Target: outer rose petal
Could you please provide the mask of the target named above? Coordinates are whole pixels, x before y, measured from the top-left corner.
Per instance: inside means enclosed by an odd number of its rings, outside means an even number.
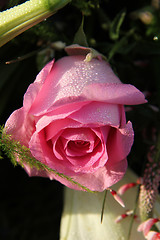
[[[125,159],[120,162],[118,162],[114,164],[113,163],[108,161],[106,165],[104,167],[100,168],[93,174],[86,173],[82,174],[70,175],[68,176],[82,185],[90,189],[90,190],[102,192],[103,191],[107,188],[119,181],[123,176],[126,171],[127,167],[127,160]],[[82,190],[81,188],[67,180],[51,172],[46,173],[51,180],[55,179],[68,187],[69,187],[76,190]],[[28,171],[31,177],[32,176],[38,176],[36,175],[42,176],[45,174],[41,175],[42,173],[37,174],[37,173],[38,172],[33,169],[29,169]]]
[[[28,147],[28,143],[32,134],[35,129],[35,125],[34,127],[32,116],[26,116],[26,114],[23,107],[13,112],[10,116],[5,125],[6,133],[13,136],[12,137],[12,138],[21,142],[21,144],[22,144]]]
[[[30,84],[28,88],[26,94],[25,92],[24,98],[23,105],[25,109],[25,111],[29,111],[29,110],[37,95],[40,89],[44,83],[47,77],[53,66],[54,60],[50,62],[40,71],[40,72],[37,76],[34,82],[35,83]]]
[[[91,99],[95,101],[101,101],[109,103],[119,104],[126,105],[133,105],[145,103],[147,102],[145,99],[144,95],[136,88],[132,85],[119,83],[96,83],[85,87],[83,91],[83,95],[89,99],[87,100]]]
[[[119,181],[123,176],[126,171],[127,167],[127,160],[125,159],[115,164],[111,164],[113,163],[108,161],[106,165],[104,167],[100,168],[93,174],[81,174],[74,176],[69,176],[71,177],[76,181],[85,186],[91,190],[96,191],[103,191],[108,187],[109,187]],[[73,186],[72,187],[73,189],[80,190],[80,188],[75,185],[72,184],[64,179],[58,179],[56,175],[55,178],[56,179],[65,185],[69,187]],[[51,177],[52,179],[52,174]]]
[[[113,128],[110,136],[108,139],[107,143],[107,147],[109,159],[111,159],[113,163],[114,162],[124,159],[129,154],[132,144],[133,144],[134,134],[132,127],[132,123],[130,122],[128,122],[123,128],[119,128],[115,129]]]
[[[87,98],[84,99],[81,95],[84,89],[87,85],[91,85],[95,83],[120,83],[120,81],[113,72],[108,63],[104,61],[100,61],[94,58],[91,62],[84,62],[85,56],[68,56],[70,57],[65,57],[57,61],[54,66],[52,70],[48,76],[35,101],[32,107],[32,113],[37,115],[53,110],[53,107],[60,106],[65,105],[63,104],[71,103],[79,101],[87,101]]]
[[[56,107],[71,103],[91,100],[92,101],[104,101],[109,103],[124,104],[136,104],[145,103],[144,95],[137,89],[133,85],[123,84],[113,72],[111,68],[107,62],[94,59],[89,62],[84,62],[85,56],[68,56],[70,57],[65,57],[57,61],[49,74],[36,99],[32,106],[31,110],[32,114],[39,115],[51,111]]]

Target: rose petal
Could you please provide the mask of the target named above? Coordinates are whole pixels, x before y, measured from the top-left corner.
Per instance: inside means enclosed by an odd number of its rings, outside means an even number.
[[[78,128],[74,129],[76,128],[70,129],[72,128],[66,128],[68,129],[64,130],[62,136],[67,139],[71,141],[78,141],[78,140],[82,141],[86,141],[91,142],[89,141],[94,141],[95,137],[95,135],[91,129],[89,128]]]
[[[63,119],[55,121],[54,121],[45,128],[46,138],[47,141],[52,138],[60,131],[63,129],[70,128],[79,128],[83,126],[83,125],[69,118],[65,118],[67,119]],[[37,130],[37,131],[41,131],[41,127],[40,129],[38,125]],[[48,118],[46,119],[45,117],[42,119],[47,120]],[[43,124],[43,121],[42,122]]]
[[[120,81],[117,77],[113,72],[108,63],[104,61],[100,61],[96,59],[92,59],[92,61],[88,62],[84,62],[84,56],[69,56],[61,59],[56,62],[52,70],[48,76],[37,97],[32,107],[32,112],[37,115],[39,115],[47,111],[54,106],[60,106],[65,104],[70,103],[76,102],[81,100],[81,94],[83,90],[87,85],[91,85],[95,83],[120,83]],[[84,97],[87,99],[89,98]]]
[[[66,128],[68,129],[64,130],[62,135],[61,135],[63,139],[63,142],[66,138],[67,142],[65,140],[65,146],[66,144],[65,151],[67,156],[75,157],[76,156],[82,156],[93,151],[94,145],[95,140],[96,142],[96,136],[94,132],[89,128],[75,128],[77,129],[70,128]],[[87,147],[85,143],[87,143]],[[78,144],[77,142],[78,140]],[[83,145],[82,143],[83,142]]]
[[[132,127],[132,123],[130,122],[128,122],[125,126],[124,128],[112,128],[110,135],[107,142],[107,147],[109,158],[110,160],[111,158],[112,162],[118,161],[124,159],[129,153],[131,149],[131,147],[133,143],[134,133]]]
[[[69,167],[66,172],[66,170],[65,166],[63,164],[59,165],[58,170],[57,168],[58,164],[54,169],[62,173],[62,172],[70,177],[74,180],[94,191],[102,191],[114,184],[121,179],[125,172],[127,167],[127,162],[125,158],[124,160],[117,162],[113,162],[109,159],[104,167],[100,167],[94,174],[90,173],[79,173],[73,174],[73,172],[69,170]],[[78,190],[82,190],[81,188],[76,185],[70,182],[63,178],[58,176],[51,172],[46,173],[50,179],[55,179],[59,181],[63,184],[74,189]],[[43,147],[43,153],[45,157],[46,162],[49,163],[50,159],[53,159],[53,154],[49,155],[49,151],[48,146],[46,149],[45,141]],[[34,147],[34,143],[36,142],[34,138],[37,134],[33,134],[30,148],[37,151],[34,152],[37,153],[38,149],[37,149],[38,145],[36,143],[36,150]],[[34,176],[34,172],[30,171],[31,176]],[[42,152],[41,145],[39,145],[39,150],[41,150]],[[41,177],[41,172],[39,174]]]
[[[119,181],[123,176],[125,172],[127,167],[127,162],[125,158],[123,161],[115,163],[116,164],[109,163],[109,160],[106,165],[106,166],[103,167],[98,169],[94,174],[84,173],[85,174],[70,175],[71,178],[86,187],[93,191],[97,191],[101,192],[105,190],[107,188]],[[68,187],[72,188],[76,190],[83,190],[75,184],[72,183],[54,174],[50,173],[48,173],[48,175],[50,178],[51,179],[55,179],[59,181]]]
[[[129,84],[115,83],[94,83],[94,84],[86,86],[83,90],[83,94],[82,95],[89,100],[96,101],[100,101],[115,104],[130,105],[134,105],[139,104],[146,103],[145,97],[138,89],[133,86]]]
[[[40,71],[40,72],[37,76],[35,81],[33,82],[35,83],[30,84],[24,96],[23,105],[25,109],[25,111],[29,111],[29,110],[37,95],[45,81],[47,77],[53,66],[54,62],[54,60],[50,62]]]
[[[86,124],[93,124],[98,126],[105,125],[110,125],[118,127],[120,124],[120,119],[119,106],[117,105],[104,103],[102,102],[91,102],[91,103],[86,105],[82,107],[81,111],[77,111],[71,114],[70,117],[71,118],[79,122]]]
[[[37,117],[37,121],[36,126],[37,131],[40,131],[47,126],[49,126],[50,123],[54,124],[54,121],[57,120],[61,120],[68,121],[64,119],[68,119],[67,117],[72,113],[81,109],[86,103],[78,103],[80,104],[74,103],[76,104],[72,104],[69,106],[65,106],[48,113],[40,117]],[[77,122],[72,120],[71,120],[73,122]]]
[[[71,172],[67,169],[67,173],[66,171],[66,168],[56,156],[54,155],[53,150],[53,145],[49,145],[47,141],[46,143],[44,131],[42,131],[38,133],[36,132],[33,134],[29,143],[29,147],[32,154],[36,159],[40,161],[44,164],[48,166],[48,167],[58,171],[61,173],[62,171],[64,174],[69,173]]]
[[[5,125],[5,129],[7,134],[12,135],[12,138],[21,142],[21,144],[22,144],[28,147],[28,143],[32,134],[35,129],[34,122],[34,118],[33,120],[32,116],[26,115],[26,114],[23,107],[13,112],[10,116]]]

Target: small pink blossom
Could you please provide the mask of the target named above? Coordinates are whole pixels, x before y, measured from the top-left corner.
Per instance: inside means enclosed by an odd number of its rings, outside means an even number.
[[[148,236],[147,235],[153,225],[159,221],[159,218],[150,218],[144,222],[142,222],[139,226],[137,230],[140,232],[142,231],[144,235],[144,236]]]
[[[146,234],[146,239],[149,240],[160,240],[160,233],[158,232],[153,231],[149,231],[147,235]]]

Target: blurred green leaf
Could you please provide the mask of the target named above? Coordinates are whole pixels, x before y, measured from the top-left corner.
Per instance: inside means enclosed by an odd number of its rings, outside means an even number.
[[[126,11],[124,10],[122,11],[118,14],[116,16],[112,22],[109,30],[109,34],[111,39],[113,40],[117,40],[119,37],[120,33],[120,29],[122,24],[124,20],[126,15]]]
[[[128,32],[127,32],[125,36],[120,39],[120,40],[115,42],[115,43],[111,49],[108,54],[108,61],[110,61],[113,56],[121,49],[125,46],[129,45],[128,44],[128,38],[134,33],[134,29],[132,29]]]

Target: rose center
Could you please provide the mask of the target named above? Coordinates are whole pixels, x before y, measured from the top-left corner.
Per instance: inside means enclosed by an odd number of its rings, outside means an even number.
[[[89,146],[89,142],[80,140],[76,140],[78,141],[73,141],[74,144],[80,147],[84,147]]]
[[[68,147],[71,149],[80,149],[83,150],[81,149],[85,150],[89,149],[90,145],[90,142],[81,140],[71,140],[70,142],[69,140]]]

